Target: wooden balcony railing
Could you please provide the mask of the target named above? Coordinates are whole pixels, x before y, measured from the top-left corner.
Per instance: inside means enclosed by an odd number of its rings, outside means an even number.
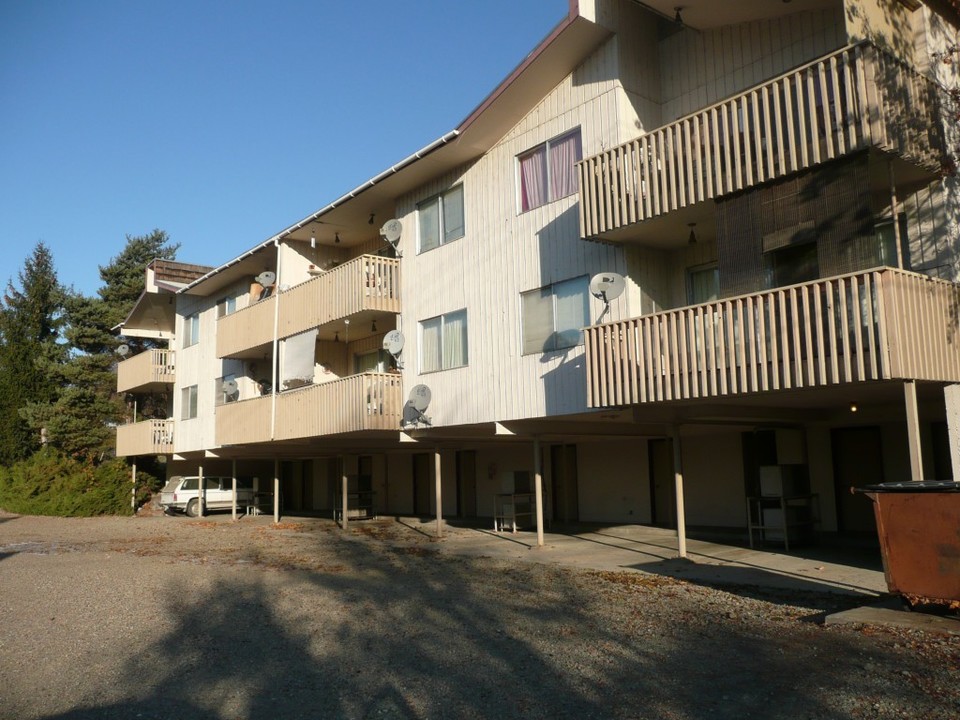
[[[220,446],[326,436],[375,430],[394,430],[399,432],[403,406],[401,391],[401,377],[397,374],[365,373],[281,393],[276,397],[276,418],[271,439],[272,396],[266,396],[222,405],[217,408],[216,425],[216,441]]]
[[[960,285],[905,271],[883,268],[667,311],[585,329],[589,407],[605,407],[674,400],[725,396],[875,380],[912,379],[960,382]]]
[[[271,342],[274,330],[274,304],[279,301],[278,337],[282,338],[344,318],[363,311],[400,312],[400,293],[399,260],[371,255],[363,255],[281,293],[219,319],[217,323],[217,357],[228,357]]]
[[[939,122],[940,92],[934,83],[884,51],[863,42],[841,50],[579,163],[581,237],[590,238],[688,206],[762,183],[871,146],[899,155],[933,173],[941,170],[944,142]]]
[[[116,440],[116,452],[119,457],[168,454],[173,452],[174,420],[147,420],[139,422],[118,426]]]
[[[175,351],[163,349],[151,349],[117,363],[117,393],[131,392],[165,384],[172,384],[175,380]]]

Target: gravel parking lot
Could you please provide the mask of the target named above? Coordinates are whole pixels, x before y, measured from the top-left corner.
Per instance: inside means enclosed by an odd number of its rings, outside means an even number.
[[[912,630],[820,625],[824,613],[850,606],[853,601],[840,595],[732,586],[721,588],[645,573],[597,571],[458,554],[445,544],[389,519],[355,525],[344,535],[328,521],[310,520],[273,524],[269,518],[199,519],[158,517],[77,519],[0,516],[0,718],[29,718],[923,718],[960,718],[960,638]]]

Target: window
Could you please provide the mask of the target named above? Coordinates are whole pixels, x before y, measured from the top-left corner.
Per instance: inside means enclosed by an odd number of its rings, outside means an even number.
[[[717,300],[719,292],[719,284],[718,267],[715,263],[708,265],[690,268],[687,273],[687,296],[688,304],[693,305],[711,302]]]
[[[575,346],[581,343],[581,328],[589,324],[588,278],[583,276],[527,292],[521,294],[522,328],[522,354],[554,351]]]
[[[430,372],[458,367],[467,365],[468,356],[467,339],[467,318],[465,309],[420,322],[421,356],[421,372]]]
[[[193,419],[197,417],[197,410],[198,388],[197,384],[183,388],[181,392],[181,420]]]
[[[189,347],[195,344],[199,341],[199,313],[194,313],[184,318],[184,329],[183,348]]]
[[[216,308],[216,316],[218,319],[224,316],[235,312],[236,308],[236,298],[232,296],[228,296],[220,299],[217,303]]]
[[[519,156],[520,211],[524,212],[541,206],[547,203],[575,193],[578,188],[576,164],[582,157],[580,130],[577,129],[541,145]]]
[[[444,193],[434,197],[418,205],[419,237],[419,252],[424,252],[463,237],[465,230],[463,188],[461,184]]]
[[[875,264],[892,267],[898,267],[899,263],[895,233],[892,218],[886,218],[877,222],[874,227],[877,241],[877,255]],[[911,270],[911,259],[909,251],[908,225],[906,213],[899,213],[898,218],[901,245],[904,249],[903,257],[904,269]]]

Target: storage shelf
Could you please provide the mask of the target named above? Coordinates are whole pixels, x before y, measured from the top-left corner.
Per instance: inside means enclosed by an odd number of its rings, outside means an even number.
[[[747,519],[750,548],[754,548],[754,532],[758,532],[761,542],[768,541],[783,542],[785,551],[790,550],[791,536],[798,538],[805,534],[811,534],[819,522],[819,498],[816,493],[784,496],[751,496],[746,499]]]

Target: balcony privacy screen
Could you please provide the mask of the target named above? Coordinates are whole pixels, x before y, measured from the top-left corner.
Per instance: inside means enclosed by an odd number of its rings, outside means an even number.
[[[868,153],[861,153],[851,157],[823,165],[810,171],[717,201],[718,259],[721,297],[736,296],[780,285],[771,269],[774,265],[774,255],[814,244],[816,264],[813,270],[820,278],[871,268],[878,264],[878,254],[869,189]]]

